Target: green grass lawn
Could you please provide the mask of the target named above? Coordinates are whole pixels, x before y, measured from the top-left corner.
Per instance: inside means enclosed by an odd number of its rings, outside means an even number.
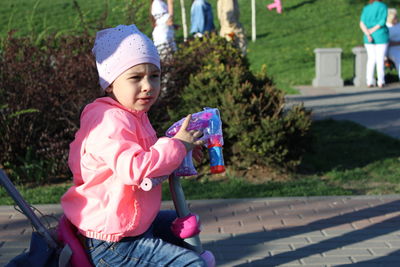
[[[368,1],[354,0],[292,0],[282,1],[284,10],[282,14],[267,10],[266,5],[273,0],[256,0],[257,38],[256,42],[251,41],[251,0],[239,0],[241,19],[248,36],[248,56],[252,70],[259,71],[264,64],[269,75],[273,78],[279,87],[289,93],[294,92],[293,86],[310,84],[315,75],[315,56],[313,52],[315,48],[342,48],[342,77],[347,83],[351,81],[354,74],[354,56],[351,49],[356,46],[362,45],[362,35],[358,25],[362,6]],[[0,36],[5,36],[6,32],[12,29],[17,29],[17,34],[26,36],[32,34],[38,36],[52,32],[65,33],[82,30],[82,22],[72,0],[2,0],[0,4]],[[103,22],[105,26],[114,26],[118,24],[136,23],[140,29],[147,34],[151,34],[151,27],[149,21],[149,0],[136,0],[136,5],[143,4],[135,14],[130,14],[128,9],[132,1],[126,0],[78,0],[83,20],[93,34],[96,31],[92,28],[107,14],[107,19]],[[180,1],[175,0],[176,23],[181,24]],[[209,0],[214,9],[214,22],[219,27],[216,10],[216,0]],[[187,21],[190,22],[190,7],[191,1],[185,0]],[[183,34],[182,28],[176,32],[177,41],[181,41]],[[390,6],[396,6],[396,0],[384,1]]]
[[[297,175],[300,177],[318,177],[322,180],[345,190],[350,190],[352,194],[362,195],[367,194],[400,194],[400,140],[392,138],[373,130],[368,129],[355,123],[347,121],[324,120],[313,123],[313,131],[315,138],[313,144],[314,148],[306,154],[302,164]]]
[[[364,127],[352,122],[326,120],[314,122],[312,130],[315,137],[313,150],[306,153],[303,163],[297,172],[290,175],[286,181],[270,181],[260,184],[253,184],[238,177],[227,176],[227,180],[217,182],[210,177],[204,177],[200,180],[186,179],[182,180],[184,191],[188,199],[237,198],[304,196],[343,195],[400,194],[400,141]],[[51,185],[31,188],[24,186],[17,187],[22,195],[32,204],[59,203],[59,198],[67,189],[69,184],[64,183],[57,185]],[[0,193],[0,205],[8,205],[14,203],[2,187]],[[163,189],[163,196],[164,200],[171,199],[167,184]]]
[[[189,199],[261,197],[278,196],[346,195],[357,194],[400,194],[400,141],[350,122],[328,120],[315,122],[312,129],[315,137],[313,150],[307,153],[302,164],[297,172],[291,175],[287,181],[272,181],[261,184],[251,184],[238,177],[228,177],[227,181],[221,182],[205,177],[201,181],[183,180],[184,190]],[[354,61],[351,48],[362,44],[362,36],[358,26],[359,17],[363,5],[368,1],[360,0],[291,0],[283,1],[284,10],[282,14],[269,11],[264,6],[272,1],[257,1],[257,39],[255,43],[250,40],[251,33],[250,0],[239,0],[242,22],[249,36],[248,57],[253,71],[259,71],[264,64],[269,75],[273,77],[279,88],[291,94],[295,85],[311,84],[314,74],[314,48],[324,48],[339,47],[343,49],[342,62],[342,78],[348,82],[352,80]],[[108,11],[105,25],[114,26],[118,24],[136,23],[141,30],[148,34],[152,33],[147,11],[149,0],[135,0],[145,5],[133,16],[127,12],[127,0],[77,0],[81,13],[81,17],[70,0],[2,0],[0,4],[0,37],[4,37],[9,30],[17,28],[17,35],[38,38],[52,32],[60,34],[73,33],[82,31],[82,20],[92,34],[96,31],[94,27]],[[33,188],[25,187],[17,187],[31,204],[46,203],[57,203],[70,184],[61,184]],[[4,190],[0,188],[0,205],[13,203]],[[180,13],[179,1],[176,1],[176,22],[179,23]],[[215,9],[217,0],[209,0],[214,9],[215,21],[218,27]],[[182,30],[177,30],[177,40],[182,41]],[[163,198],[170,199],[166,185]],[[191,1],[185,0],[188,15]],[[396,1],[384,1],[390,6],[395,6]]]

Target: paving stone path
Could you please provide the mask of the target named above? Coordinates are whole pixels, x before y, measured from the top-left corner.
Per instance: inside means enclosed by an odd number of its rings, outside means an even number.
[[[212,200],[202,200],[190,201],[190,208],[201,216],[204,228],[201,237],[205,249],[211,250],[215,255],[219,266],[347,266],[398,266],[400,259],[400,196],[309,197],[244,199]],[[32,229],[25,216],[16,211],[11,206],[0,206],[0,266],[4,266],[11,258],[26,250],[29,245],[30,235]],[[61,213],[60,205],[38,205],[37,207],[42,213],[58,217]],[[163,202],[163,209],[173,209],[172,202]]]
[[[216,257],[218,265],[226,267],[237,266],[384,266],[400,266],[400,195],[387,196],[315,197],[209,200],[190,201],[191,210],[199,214],[204,226],[201,236],[205,249],[211,250]],[[327,118],[353,120],[363,125],[383,132],[396,138],[400,138],[400,84],[392,84],[382,90],[349,87],[345,88],[322,88],[300,87],[301,95],[287,97],[288,105],[303,102],[305,106],[314,110],[313,115],[316,119]],[[28,248],[32,229],[26,217],[9,206],[0,206],[0,266],[4,266],[8,261]],[[37,207],[42,213],[56,217],[60,217],[61,211],[60,205],[38,205]],[[173,209],[172,202],[163,202],[163,209]]]
[[[300,95],[289,95],[286,97],[288,106],[299,103],[303,103],[305,107],[312,109],[312,114],[315,119],[324,119],[331,118],[337,120],[348,120],[356,122],[368,128],[374,129],[396,138],[400,138],[400,83],[392,83],[382,89],[374,88],[359,88],[350,86],[342,88],[315,88],[307,86],[299,86]]]

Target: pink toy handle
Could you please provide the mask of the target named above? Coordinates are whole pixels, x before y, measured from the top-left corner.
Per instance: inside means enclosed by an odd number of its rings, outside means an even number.
[[[184,239],[192,237],[199,234],[201,230],[201,225],[199,217],[197,214],[192,214],[192,213],[184,217],[179,217],[177,218],[172,222],[171,229],[175,236],[180,237],[178,238]]]
[[[173,202],[179,218],[188,218],[192,215],[190,211],[186,202],[183,190],[180,182],[180,178],[174,174],[169,177],[169,185]],[[207,267],[215,267],[216,265],[214,256],[211,252],[203,249],[199,235],[198,233],[193,236],[188,238],[183,239],[184,247],[192,250],[196,252],[203,258],[207,265]],[[192,226],[197,224],[191,223],[191,227]],[[196,229],[195,227],[192,229]]]
[[[160,184],[169,177],[167,174],[166,176],[162,176],[153,178],[144,178],[141,184],[140,183],[140,188],[145,191],[149,191],[155,187]]]

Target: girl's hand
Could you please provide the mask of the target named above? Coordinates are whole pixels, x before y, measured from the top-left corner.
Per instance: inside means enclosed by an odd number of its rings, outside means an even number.
[[[180,140],[185,146],[187,152],[191,150],[197,145],[201,145],[205,142],[203,141],[198,139],[202,136],[202,132],[197,130],[195,130],[187,131],[187,126],[188,128],[191,119],[191,115],[189,114],[185,119],[180,129],[177,133],[173,138]]]

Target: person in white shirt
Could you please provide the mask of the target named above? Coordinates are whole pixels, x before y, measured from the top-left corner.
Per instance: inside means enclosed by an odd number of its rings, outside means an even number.
[[[153,24],[154,28],[152,34],[152,38],[155,45],[160,55],[161,60],[165,59],[177,50],[176,44],[174,38],[174,33],[173,10],[173,0],[168,0],[168,4],[163,0],[153,0],[151,6],[151,13],[153,20]]]
[[[392,60],[395,65],[397,71],[400,79],[400,27],[400,23],[398,23],[397,9],[393,8],[389,8],[388,11],[388,16],[386,25],[387,25],[389,32],[389,47],[387,55],[390,60]]]

